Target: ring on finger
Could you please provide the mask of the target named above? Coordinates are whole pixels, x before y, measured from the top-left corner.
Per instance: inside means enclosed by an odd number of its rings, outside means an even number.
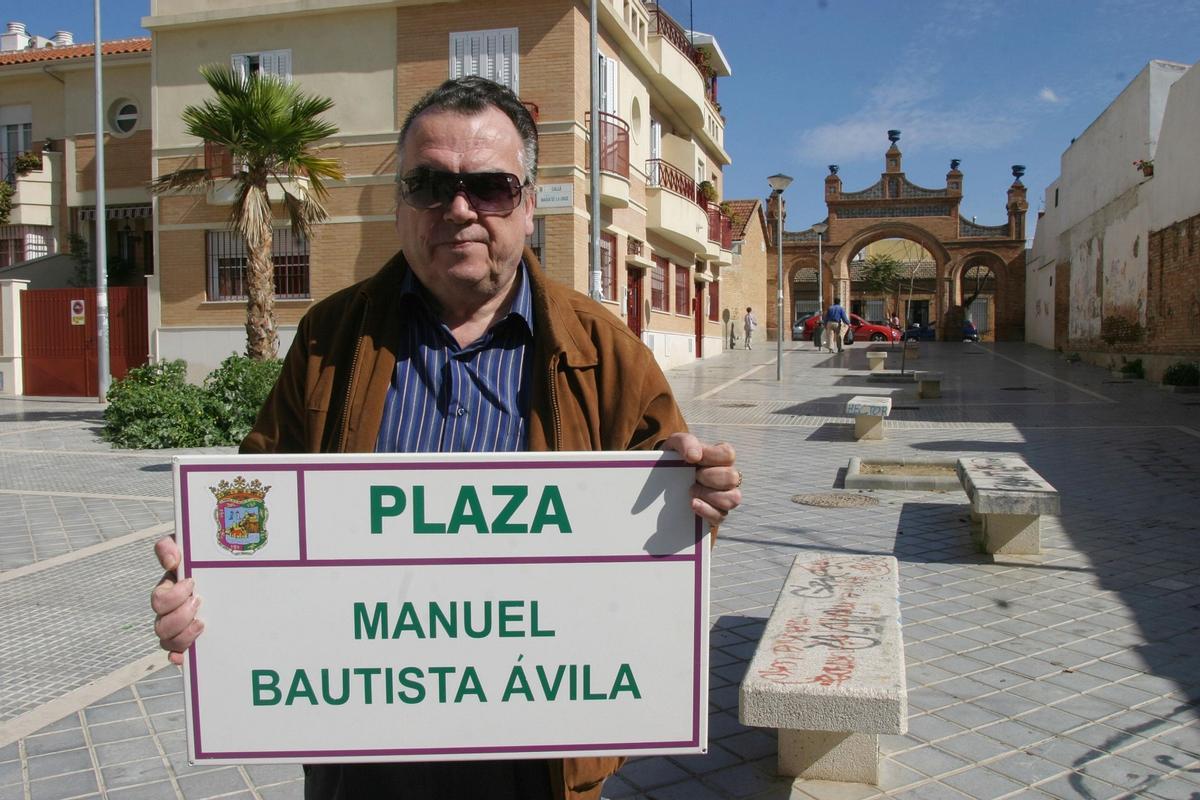
[[[734,488],[741,488],[743,481],[743,473],[739,470],[736,471],[737,477],[737,481],[735,484]]]

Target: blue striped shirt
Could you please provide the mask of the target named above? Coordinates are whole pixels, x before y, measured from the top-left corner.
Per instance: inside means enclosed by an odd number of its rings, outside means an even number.
[[[518,289],[509,313],[490,327],[484,335],[463,349],[431,307],[428,293],[409,269],[401,284],[400,312],[405,321],[397,350],[397,361],[388,394],[375,452],[502,452],[527,450],[531,347],[533,331],[531,294],[524,261],[517,272]]]

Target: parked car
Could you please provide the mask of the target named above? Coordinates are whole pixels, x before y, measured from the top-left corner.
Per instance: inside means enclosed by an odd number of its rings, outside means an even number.
[[[813,311],[800,312],[798,317],[794,322],[792,328],[792,341],[801,341],[803,337],[805,323],[810,318],[817,316],[817,312]]]
[[[924,326],[914,321],[903,333],[901,338],[905,341],[913,340],[920,341],[932,341],[936,340],[937,332],[936,323],[930,323]]]
[[[963,324],[962,336],[964,342],[979,342],[980,340],[978,329],[970,319],[966,319]]]
[[[850,334],[847,338],[847,344],[857,340],[877,342],[886,341],[898,341],[900,337],[900,332],[885,325],[868,322],[858,315],[850,313]],[[819,315],[815,314],[804,321],[803,340],[812,341],[813,332],[820,319]]]

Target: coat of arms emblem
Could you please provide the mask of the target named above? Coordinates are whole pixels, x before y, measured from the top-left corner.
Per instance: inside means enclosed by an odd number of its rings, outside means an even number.
[[[265,496],[271,487],[264,485],[257,479],[248,482],[239,475],[232,483],[224,479],[210,489],[217,501],[214,517],[217,525],[217,540],[219,545],[235,555],[249,555],[265,546],[267,539],[266,525],[268,513],[265,503]]]

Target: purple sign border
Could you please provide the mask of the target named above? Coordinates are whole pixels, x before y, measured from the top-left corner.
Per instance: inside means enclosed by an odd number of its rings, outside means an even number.
[[[700,747],[701,716],[700,676],[703,607],[702,547],[706,541],[700,516],[695,516],[695,540],[690,554],[623,556],[457,558],[441,559],[420,558],[396,559],[307,560],[304,472],[313,471],[419,470],[452,470],[466,466],[472,469],[563,469],[695,467],[681,460],[657,464],[638,460],[590,461],[568,460],[556,461],[416,462],[412,461],[347,464],[241,463],[181,465],[178,470],[181,504],[183,566],[190,577],[192,569],[240,568],[249,566],[301,568],[339,566],[394,565],[423,565],[581,563],[609,563],[690,561],[694,563],[692,740],[448,748],[385,748],[334,750],[233,751],[203,751],[197,680],[197,642],[185,653],[191,686],[191,708],[196,760],[238,759],[378,757],[391,755],[414,756],[444,756],[480,754],[598,751],[621,752],[662,748]],[[191,562],[188,476],[195,472],[228,472],[232,466],[235,471],[296,471],[299,512],[299,561]]]

